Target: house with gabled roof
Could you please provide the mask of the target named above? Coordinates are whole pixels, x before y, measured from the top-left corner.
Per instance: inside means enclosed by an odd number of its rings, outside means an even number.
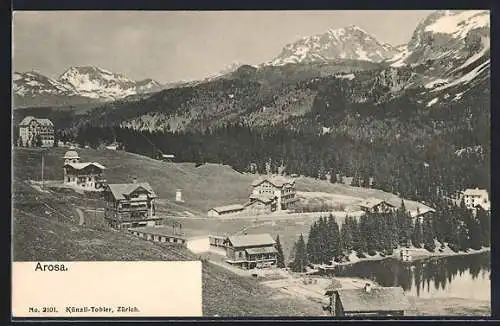
[[[366,213],[385,213],[394,212],[397,208],[393,205],[384,200],[377,198],[369,198],[364,200],[359,204],[359,205],[362,211]]]
[[[328,309],[332,316],[363,316],[367,317],[372,316],[404,316],[405,312],[410,308],[410,303],[404,292],[403,288],[399,287],[377,287],[367,283],[363,288],[351,289],[344,289],[340,288],[334,289],[327,289],[325,295],[330,296],[330,302]]]
[[[67,151],[64,156],[64,164],[63,168],[64,176],[63,183],[68,186],[82,190],[89,191],[103,191],[106,181],[103,177],[103,172],[106,168],[106,167],[96,162],[80,162],[80,157],[76,151]]]
[[[277,252],[275,240],[268,234],[248,234],[243,235],[235,235],[227,237],[224,241],[223,244],[226,249],[226,262],[239,267],[247,269],[251,269],[256,267],[276,265],[277,261]]]
[[[156,216],[155,207],[155,200],[157,196],[148,182],[137,183],[134,178],[134,183],[120,184],[107,184],[104,193],[104,198],[106,203],[105,212],[105,218],[112,227],[119,229],[124,229],[142,226],[153,226],[161,223],[161,218]]]

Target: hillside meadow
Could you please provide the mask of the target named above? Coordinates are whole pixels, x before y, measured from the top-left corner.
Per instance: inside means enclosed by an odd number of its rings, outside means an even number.
[[[198,167],[193,163],[177,163],[163,162],[144,156],[123,151],[86,149],[77,149],[82,162],[98,162],[106,167],[104,174],[109,183],[129,183],[135,176],[139,182],[149,182],[159,197],[159,205],[174,205],[176,210],[186,210],[196,215],[205,215],[210,207],[246,202],[251,191],[251,183],[258,175],[237,172],[229,166],[216,164],[204,164]],[[346,196],[359,200],[374,197],[386,200],[394,205],[399,206],[402,200],[395,195],[380,190],[349,186],[344,184],[333,184],[323,180],[319,180],[307,177],[297,177],[296,186],[298,192],[320,192]],[[41,180],[41,154],[40,149],[15,148],[13,154],[14,175],[23,179]],[[49,148],[45,155],[45,180],[63,180],[63,157],[68,148]],[[181,189],[184,203],[174,203],[176,189]],[[406,207],[412,210],[421,205],[413,201],[405,200]]]

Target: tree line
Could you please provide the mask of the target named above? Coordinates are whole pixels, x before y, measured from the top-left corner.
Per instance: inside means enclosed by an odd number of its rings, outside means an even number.
[[[75,139],[81,146],[87,145],[96,148],[101,144],[116,141],[122,143],[126,151],[158,158],[161,153],[175,154],[177,162],[220,163],[230,165],[237,171],[244,172],[266,173],[269,165],[272,172],[278,172],[279,167],[285,166],[285,174],[295,174],[338,182],[347,176],[353,178],[352,185],[366,187],[371,187],[398,194],[402,197],[419,201],[431,201],[443,196],[449,196],[458,190],[471,187],[481,187],[489,190],[490,148],[485,144],[482,153],[466,153],[460,156],[455,153],[457,147],[440,139],[430,140],[423,146],[418,146],[410,138],[397,140],[375,139],[368,141],[359,140],[340,131],[330,134],[319,134],[277,125],[272,128],[253,128],[239,124],[202,132],[149,132],[117,127],[99,127],[85,126],[79,129],[76,134],[62,133],[58,136],[63,141]]]
[[[332,260],[338,262],[345,261],[347,256],[353,252],[360,258],[364,258],[368,255],[373,257],[377,252],[382,256],[392,255],[396,248],[423,248],[431,252],[444,249],[446,245],[455,252],[471,249],[479,249],[490,244],[490,213],[479,208],[475,214],[466,208],[463,200],[459,205],[443,200],[436,204],[436,212],[429,214],[423,214],[423,218],[416,217],[412,218],[406,209],[403,201],[398,209],[391,213],[368,213],[357,219],[347,215],[340,227],[332,215],[326,217],[322,217],[311,225],[306,241],[302,233],[295,245],[294,255],[291,265],[292,271],[303,272],[308,264],[329,264]]]

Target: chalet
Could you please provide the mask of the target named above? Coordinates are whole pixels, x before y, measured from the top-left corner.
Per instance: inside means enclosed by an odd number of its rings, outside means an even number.
[[[106,181],[103,177],[103,172],[106,168],[102,165],[96,162],[80,162],[80,157],[76,151],[67,151],[64,156],[64,164],[63,168],[64,174],[63,178],[63,183],[68,186],[88,191],[103,191]]]
[[[106,202],[105,213],[105,218],[111,226],[118,229],[138,227],[139,226],[153,226],[159,224],[161,220],[155,213],[155,204],[154,202],[157,197],[155,193],[152,189],[149,183],[137,183],[134,179],[134,183],[122,184],[108,184],[105,189],[104,196]]]
[[[366,213],[386,213],[393,212],[397,209],[396,208],[395,206],[383,200],[375,198],[369,198],[360,203],[359,205],[362,211]]]
[[[366,317],[371,316],[404,316],[405,311],[410,308],[409,300],[404,293],[403,288],[399,287],[375,287],[367,282],[364,288],[358,289],[335,289],[327,290],[325,294],[330,297],[330,303],[328,308],[332,316],[362,316]]]
[[[461,198],[463,198],[465,205],[468,209],[474,210],[477,205],[481,206],[484,210],[489,211],[491,206],[487,190],[483,189],[476,188],[474,189],[467,189],[461,193]]]
[[[251,214],[259,215],[260,214],[270,213],[277,210],[277,198],[272,195],[256,195],[252,194],[249,199],[250,199],[245,205],[245,211]]]
[[[68,163],[64,165],[64,184],[85,190],[90,191],[103,191],[106,181],[103,177],[102,173],[106,168],[102,165],[98,163],[94,162],[86,162],[84,163]]]
[[[415,210],[409,212],[412,219],[416,219],[418,218],[421,223],[425,217],[432,217],[435,212],[435,210],[429,207],[425,207],[423,208],[418,208]]]
[[[207,215],[212,217],[228,215],[234,215],[240,213],[244,210],[244,206],[240,204],[232,204],[234,205],[221,206],[212,208],[209,210]]]
[[[19,145],[26,147],[38,147],[39,145],[42,147],[53,147],[54,143],[54,126],[52,122],[48,119],[36,118],[32,116],[27,116],[20,122],[19,127]]]
[[[253,235],[230,236],[224,241],[224,245],[226,248],[226,262],[239,267],[247,269],[264,266],[276,265],[277,261],[277,251],[275,247],[276,243],[272,237],[268,234],[251,234]]]
[[[250,202],[257,201],[264,198],[270,199],[271,198],[276,201],[276,210],[286,210],[292,207],[298,199],[296,198],[295,183],[293,179],[286,178],[282,176],[271,176],[255,180],[252,184],[252,193],[250,197]]]

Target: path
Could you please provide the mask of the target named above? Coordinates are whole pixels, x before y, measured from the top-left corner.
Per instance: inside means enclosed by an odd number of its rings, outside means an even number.
[[[76,210],[79,217],[79,224],[81,227],[84,223],[84,215],[83,211],[79,208],[75,208],[75,210]]]

